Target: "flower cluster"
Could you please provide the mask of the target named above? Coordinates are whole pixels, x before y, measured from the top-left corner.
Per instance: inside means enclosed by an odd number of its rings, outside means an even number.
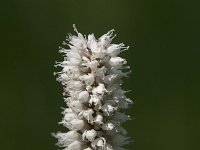
[[[111,30],[102,36],[97,40],[93,34],[89,34],[88,37],[81,35],[74,25],[74,29],[77,34],[77,36],[69,34],[66,39],[67,43],[63,42],[64,47],[68,44],[69,50],[60,46],[59,52],[64,54],[64,61],[60,62],[56,62],[56,67],[59,66],[63,68],[61,72],[55,73],[57,80],[63,85],[64,89],[63,95],[67,106],[69,106],[63,110],[63,118],[60,124],[61,124],[70,130],[65,133],[59,132],[53,135],[58,139],[57,145],[64,148],[64,150],[124,150],[123,145],[129,143],[129,137],[126,136],[127,132],[120,124],[130,119],[131,118],[120,111],[128,107],[128,104],[133,102],[125,96],[125,91],[121,88],[122,78],[127,76],[130,73],[129,66],[123,66],[127,63],[126,60],[118,56],[119,53],[128,49],[123,43],[119,44],[111,44],[112,39],[116,36],[112,34],[115,30]]]

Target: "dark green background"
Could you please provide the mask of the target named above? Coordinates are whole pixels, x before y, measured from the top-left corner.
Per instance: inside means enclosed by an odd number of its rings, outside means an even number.
[[[199,66],[200,50],[200,8],[196,0],[79,0],[1,0],[0,5],[0,37],[1,35],[0,67],[0,150],[56,150],[54,144],[56,141],[49,133],[65,129],[56,123],[61,120],[60,107],[64,106],[62,98],[62,87],[55,80],[53,73],[55,69],[53,66],[55,60],[62,60],[61,55],[57,53],[58,47],[61,44],[68,32],[73,32],[72,25],[74,22],[81,33],[87,34],[94,32],[98,37],[112,28],[116,29],[117,36],[114,41],[115,43],[123,42],[131,47],[129,51],[124,52],[122,56],[126,58],[133,71],[131,77],[125,81],[124,88],[134,90],[127,95],[137,102],[128,112],[137,119],[131,121],[126,124],[130,136],[136,141],[129,145],[129,150],[200,150],[200,107],[200,70]]]

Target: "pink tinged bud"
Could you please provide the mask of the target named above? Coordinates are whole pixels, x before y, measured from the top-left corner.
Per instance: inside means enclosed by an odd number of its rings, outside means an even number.
[[[78,98],[81,102],[86,103],[84,102],[88,102],[89,97],[89,93],[86,91],[82,91],[81,93],[80,91]]]
[[[72,130],[76,130],[74,131],[81,130],[84,126],[84,121],[81,119],[75,119],[69,122]]]
[[[112,66],[110,67],[115,67],[119,68],[120,67],[124,64],[126,64],[126,60],[121,58],[122,57],[111,57],[108,63]]]

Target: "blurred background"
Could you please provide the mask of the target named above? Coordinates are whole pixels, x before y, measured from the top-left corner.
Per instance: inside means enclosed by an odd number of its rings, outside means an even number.
[[[65,132],[65,128],[57,124],[62,118],[60,107],[64,107],[64,103],[62,97],[62,86],[56,81],[52,73],[56,70],[53,65],[56,60],[62,60],[61,55],[57,53],[58,49],[68,32],[74,33],[72,24],[75,23],[79,31],[84,34],[95,33],[97,38],[114,27],[118,36],[114,39],[114,43],[118,43],[123,42],[131,47],[129,51],[124,52],[121,56],[126,58],[133,71],[129,79],[125,79],[123,87],[127,90],[132,89],[128,96],[136,102],[127,112],[132,115],[135,119],[125,124],[129,134],[135,141],[126,147],[130,150],[195,150],[200,149],[199,141],[200,139],[200,90],[200,28],[200,12],[199,1],[191,0],[74,0],[2,0],[0,3],[0,47],[0,69],[1,67],[0,79],[0,149],[5,150],[54,150],[58,148],[54,145],[56,141],[50,134],[60,130]]]

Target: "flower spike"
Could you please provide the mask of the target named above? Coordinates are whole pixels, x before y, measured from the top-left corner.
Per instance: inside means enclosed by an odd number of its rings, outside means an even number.
[[[123,145],[130,143],[130,138],[126,136],[127,131],[120,124],[130,119],[131,117],[120,111],[127,108],[129,104],[133,104],[131,100],[125,96],[126,91],[121,88],[122,78],[127,77],[130,71],[128,72],[123,72],[123,70],[130,70],[130,66],[126,66],[127,62],[125,59],[118,56],[121,52],[128,50],[129,46],[125,46],[123,43],[117,44],[110,44],[115,36],[113,28],[97,40],[93,34],[89,34],[87,37],[82,35],[76,28],[75,24],[72,25],[77,35],[68,34],[66,41],[63,41],[63,46],[69,46],[69,48],[59,47],[59,53],[63,53],[65,59],[61,62],[56,62],[54,67],[61,67],[62,70],[53,74],[56,76],[56,80],[63,85],[63,91],[64,100],[67,106],[62,113],[63,115],[62,121],[58,123],[69,129],[69,131],[65,133],[57,132],[52,135],[58,139],[57,145],[64,148],[63,150],[124,150]]]

